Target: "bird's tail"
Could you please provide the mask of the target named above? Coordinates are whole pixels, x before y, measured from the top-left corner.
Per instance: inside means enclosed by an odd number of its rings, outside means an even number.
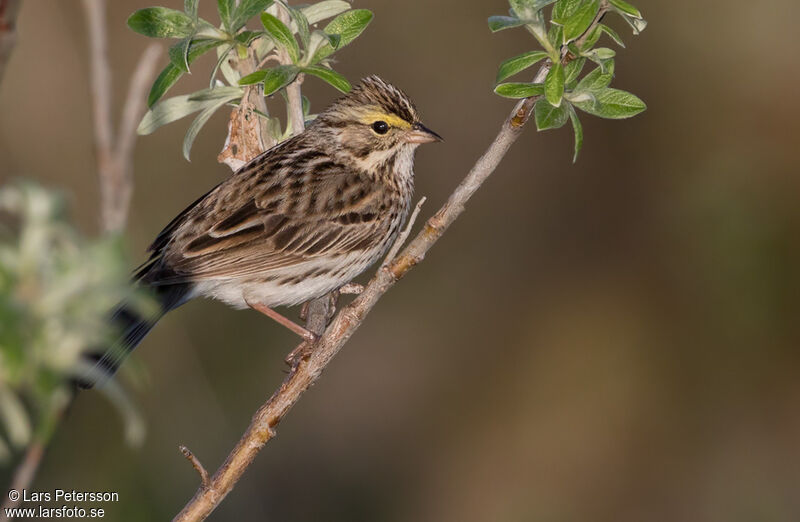
[[[86,375],[76,380],[76,384],[79,388],[88,389],[100,385],[115,374],[125,359],[138,345],[162,317],[167,312],[180,306],[188,300],[191,288],[188,284],[177,284],[152,287],[153,293],[160,305],[157,310],[144,314],[128,302],[122,302],[112,312],[110,321],[115,331],[120,332],[118,339],[108,348],[90,351],[84,356],[93,367]]]

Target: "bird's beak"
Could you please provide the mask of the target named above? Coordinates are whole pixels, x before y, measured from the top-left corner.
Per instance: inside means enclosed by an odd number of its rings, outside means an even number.
[[[420,144],[438,141],[443,141],[443,139],[440,135],[424,126],[420,123],[415,123],[406,135],[406,143]]]

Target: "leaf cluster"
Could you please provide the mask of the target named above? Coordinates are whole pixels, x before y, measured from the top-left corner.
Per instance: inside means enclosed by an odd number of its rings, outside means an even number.
[[[144,296],[136,294],[130,287],[127,264],[119,238],[84,239],[63,219],[60,198],[38,186],[27,184],[0,186],[0,462],[11,455],[12,450],[23,447],[36,437],[45,442],[49,438],[58,413],[66,405],[72,392],[71,379],[97,378],[96,371],[82,356],[87,350],[110,345],[116,335],[107,321],[111,310],[120,300],[127,300],[144,311],[153,303]],[[112,381],[101,390],[118,408],[126,422],[128,440],[135,443],[143,437],[143,425],[123,390]]]
[[[646,109],[644,102],[632,93],[609,87],[614,75],[615,51],[607,47],[596,47],[604,34],[621,48],[625,45],[615,30],[601,22],[602,15],[607,11],[617,12],[631,27],[634,34],[638,34],[647,26],[639,10],[623,0],[509,0],[511,8],[508,16],[493,16],[488,19],[489,29],[494,32],[515,27],[524,27],[537,41],[542,49],[527,52],[504,61],[497,71],[495,92],[501,96],[517,99],[539,97],[534,106],[534,116],[538,130],[559,128],[571,120],[575,138],[574,162],[583,144],[583,130],[576,109],[602,118],[619,119],[632,117]],[[548,70],[543,82],[504,82],[509,78],[540,62]],[[582,73],[587,62],[596,66],[587,74]],[[545,20],[545,8],[551,5],[549,23]]]
[[[321,79],[342,92],[348,92],[351,86],[347,79],[331,67],[332,55],[358,37],[372,20],[373,14],[367,9],[352,9],[345,0],[325,0],[301,7],[293,7],[280,0],[217,0],[217,11],[221,22],[217,26],[197,16],[198,0],[184,0],[184,12],[157,6],[134,12],[128,19],[129,27],[140,34],[156,38],[170,38],[178,40],[169,50],[170,61],[153,84],[148,99],[150,109],[138,127],[139,134],[149,134],[160,126],[200,111],[184,138],[184,154],[187,159],[194,139],[202,127],[218,109],[229,104],[238,104],[244,94],[244,86],[262,84],[266,97],[279,92],[285,95],[285,88],[301,74],[307,74]],[[208,88],[189,94],[162,100],[164,95],[190,67],[196,59],[215,49],[217,60],[211,73]],[[229,62],[229,58],[247,59],[252,51],[259,65],[258,70],[243,77]],[[271,120],[268,126],[276,141],[283,139],[291,129],[282,130],[279,120],[267,114],[260,115]],[[292,63],[276,63],[279,50],[287,55]],[[279,9],[288,13],[289,22],[285,23],[278,17]],[[248,29],[247,23],[258,18],[260,28]],[[317,28],[317,23],[333,18],[324,28]],[[312,118],[307,109],[309,104],[304,100],[305,117]]]

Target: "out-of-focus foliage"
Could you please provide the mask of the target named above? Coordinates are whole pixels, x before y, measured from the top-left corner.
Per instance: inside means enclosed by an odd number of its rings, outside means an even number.
[[[128,299],[147,307],[146,299],[133,294],[120,240],[112,237],[90,240],[81,237],[63,218],[63,206],[59,197],[35,185],[19,183],[0,187],[0,460],[7,458],[14,449],[24,447],[36,436],[48,440],[55,421],[74,393],[71,380],[89,375],[94,370],[81,356],[87,349],[108,345],[114,334],[108,322],[109,311],[121,300]],[[129,441],[135,443],[143,438],[143,425],[120,387],[110,382],[102,390],[117,406],[126,421],[126,434]]]
[[[219,0],[217,6],[220,22],[219,28],[197,16],[198,0],[184,0],[184,12],[162,7],[152,7],[138,10],[129,17],[128,25],[132,30],[149,37],[178,39],[169,51],[170,62],[155,81],[148,97],[149,110],[138,127],[139,134],[150,134],[160,126],[200,111],[185,135],[183,149],[184,155],[188,161],[193,142],[200,130],[215,112],[227,104],[237,104],[245,92],[243,86],[262,83],[267,96],[281,92],[302,73],[317,77],[346,94],[351,87],[346,78],[332,69],[332,55],[358,37],[372,20],[373,13],[366,9],[352,9],[345,0],[326,0],[296,8],[281,1],[265,0]],[[217,62],[210,75],[209,88],[164,100],[160,100],[183,74],[189,72],[190,64],[202,55],[216,48]],[[250,53],[252,47],[259,69],[244,77],[228,62],[230,57],[247,58]],[[294,133],[289,124],[283,128],[278,118],[265,113],[260,115],[269,119],[269,130],[277,143]],[[260,20],[260,29],[249,30],[246,24],[253,18]],[[277,64],[279,51],[285,52],[291,63]],[[284,23],[278,16],[281,10],[288,14],[289,23]],[[309,104],[304,100],[303,108],[307,120],[314,117],[308,113]],[[323,29],[316,28],[317,23],[333,18]]]
[[[559,128],[572,121],[575,143],[573,161],[576,161],[583,143],[583,129],[575,109],[603,118],[620,119],[632,117],[646,109],[644,102],[635,95],[609,86],[614,76],[615,51],[605,47],[595,47],[603,34],[620,47],[625,46],[617,32],[600,22],[606,12],[614,12],[623,18],[637,36],[647,25],[638,9],[622,0],[509,0],[510,7],[509,16],[490,16],[487,22],[492,32],[523,26],[537,41],[543,50],[530,51],[504,61],[497,71],[495,92],[501,96],[512,98],[540,97],[533,108],[538,131]],[[543,82],[531,83],[516,82],[500,83],[543,60],[548,70]],[[582,71],[588,60],[597,66],[581,78]],[[554,4],[550,12],[550,22],[548,28],[544,10],[549,4]]]

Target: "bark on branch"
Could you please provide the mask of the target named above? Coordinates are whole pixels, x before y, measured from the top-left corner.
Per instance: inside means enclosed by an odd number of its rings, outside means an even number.
[[[339,311],[316,343],[307,359],[301,360],[293,368],[281,385],[253,416],[250,425],[224,462],[207,483],[202,485],[191,500],[173,520],[180,522],[204,520],[233,488],[260,450],[275,434],[275,428],[304,392],[315,383],[331,360],[348,341],[381,297],[425,257],[428,251],[465,209],[466,203],[495,170],[530,118],[534,106],[539,97],[521,99],[503,123],[494,140],[440,209],[426,223],[422,229],[397,257],[380,268],[361,294]],[[604,1],[596,18],[578,42],[580,44],[608,10],[608,4]],[[550,67],[549,63],[538,70],[533,82],[542,83]],[[562,53],[562,63],[567,63],[575,58],[564,49]]]

